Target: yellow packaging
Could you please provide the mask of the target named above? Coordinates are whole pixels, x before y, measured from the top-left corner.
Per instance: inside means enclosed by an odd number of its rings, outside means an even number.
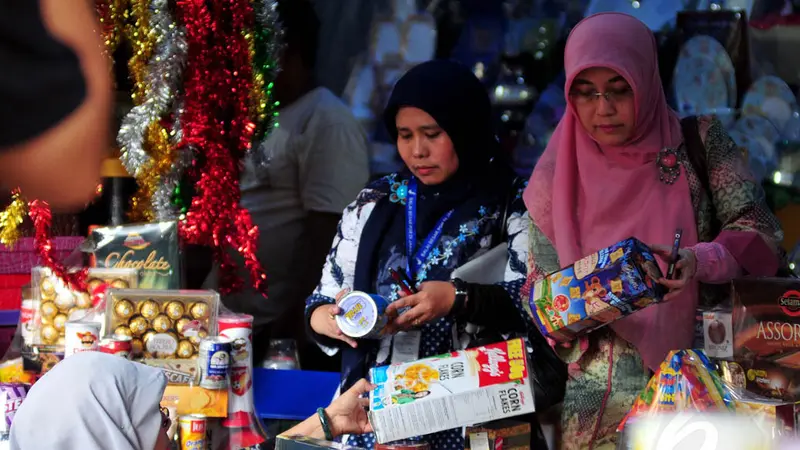
[[[228,409],[228,391],[224,389],[220,390],[209,390],[194,386],[168,385],[162,397],[161,405],[165,407],[176,406],[178,416],[183,416],[195,414],[202,415],[209,417],[220,418],[227,417]]]

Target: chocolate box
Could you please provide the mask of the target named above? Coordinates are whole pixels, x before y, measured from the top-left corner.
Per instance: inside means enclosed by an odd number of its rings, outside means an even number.
[[[757,360],[768,361],[789,368],[800,369],[800,280],[787,278],[750,278],[734,280],[732,289],[733,303],[732,319],[733,323],[733,359],[737,361],[753,361]]]
[[[95,228],[91,232],[91,239],[94,245],[92,260],[92,267],[115,268],[133,268],[139,270],[140,278],[138,288],[143,289],[180,289],[182,276],[178,229],[177,221]]]
[[[569,341],[661,300],[666,290],[655,281],[662,276],[651,250],[636,238],[629,238],[584,258],[569,266],[549,275],[536,283],[529,302],[529,312],[543,333],[558,341]]]
[[[766,361],[745,361],[739,362],[719,361],[721,377],[734,389],[743,390],[752,395],[792,402],[800,401],[800,371]]]

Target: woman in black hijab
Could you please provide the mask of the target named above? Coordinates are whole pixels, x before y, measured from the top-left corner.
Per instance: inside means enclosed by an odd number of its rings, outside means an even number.
[[[499,332],[525,331],[525,314],[520,302],[526,271],[528,216],[520,196],[524,186],[497,154],[498,147],[492,131],[490,102],[484,87],[467,68],[449,61],[432,61],[414,67],[398,81],[386,108],[384,120],[407,168],[370,184],[345,211],[316,292],[307,300],[306,318],[315,340],[330,351],[343,350],[343,391],[368,373],[369,368],[394,362],[403,362],[450,352],[461,347],[454,339],[454,328],[461,331],[468,322]],[[340,313],[335,300],[349,289],[382,295],[392,303],[386,312],[394,318],[385,331],[383,340],[353,339],[344,335],[333,318]],[[505,281],[496,285],[473,285],[451,277],[452,271],[507,239],[510,247]],[[464,449],[460,428],[422,437],[435,449]],[[404,296],[390,270],[407,271],[419,293]],[[365,448],[374,447],[374,435],[351,436],[350,444]]]

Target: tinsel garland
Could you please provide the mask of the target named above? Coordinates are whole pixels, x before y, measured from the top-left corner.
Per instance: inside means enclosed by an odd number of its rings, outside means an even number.
[[[281,44],[283,33],[279,23],[276,0],[257,0],[252,3],[255,15],[255,26],[252,33],[247,33],[248,42],[251,46],[253,65],[253,113],[258,127],[254,135],[256,141],[263,140],[276,122],[278,104],[272,98],[273,81],[277,75],[279,68],[278,62],[282,48]]]
[[[157,211],[153,197],[160,190],[162,176],[171,170],[175,159],[174,143],[170,141],[170,133],[162,123],[163,118],[168,115],[180,86],[187,48],[183,29],[175,24],[169,10],[169,0],[135,0],[133,8],[139,16],[137,23],[147,21],[149,26],[139,26],[143,31],[155,36],[155,47],[149,63],[142,67],[144,74],[133,74],[133,67],[139,68],[141,62],[137,54],[129,61],[134,79],[137,85],[133,98],[141,101],[124,118],[117,137],[117,142],[121,151],[121,160],[126,170],[136,178],[139,189],[132,199],[131,221],[151,221],[169,215],[163,211]],[[134,46],[145,49],[149,44],[150,39],[143,39]],[[150,6],[147,13],[142,12],[142,4]]]
[[[250,0],[178,0],[181,20],[185,23],[189,50],[185,88],[185,110],[182,116],[184,138],[181,145],[197,149],[199,158],[189,173],[197,193],[190,206],[181,230],[183,236],[188,242],[211,247],[220,265],[220,291],[225,293],[240,289],[243,281],[237,275],[236,266],[227,250],[232,247],[241,254],[250,273],[254,288],[266,295],[266,276],[256,256],[258,229],[253,225],[248,211],[240,206],[239,162],[250,147],[256,126],[249,114],[249,106],[252,84],[252,60],[243,31],[252,29],[254,16]]]
[[[82,268],[77,271],[72,271],[57,260],[54,252],[52,238],[50,234],[52,222],[52,212],[47,203],[39,200],[34,200],[29,203],[28,208],[30,216],[33,222],[35,234],[35,250],[40,259],[41,264],[47,267],[71,289],[75,291],[79,291],[83,292],[87,290],[86,281],[87,283],[88,268]]]
[[[104,52],[111,58],[118,47],[124,27],[125,14],[127,6],[127,0],[96,0],[96,9],[101,27],[99,31],[103,41],[104,47]]]
[[[0,215],[0,243],[9,248],[12,248],[22,235],[19,228],[27,214],[27,204],[21,195],[19,189],[15,189],[12,193],[12,201]]]

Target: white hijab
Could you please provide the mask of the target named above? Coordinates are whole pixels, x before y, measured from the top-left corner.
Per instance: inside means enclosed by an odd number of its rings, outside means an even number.
[[[160,402],[166,385],[166,379],[160,370],[111,355],[95,352],[78,353],[64,360],[47,373],[33,386],[17,412],[10,431],[11,450],[65,449],[98,450],[104,449],[125,450],[153,450],[161,428]]]

